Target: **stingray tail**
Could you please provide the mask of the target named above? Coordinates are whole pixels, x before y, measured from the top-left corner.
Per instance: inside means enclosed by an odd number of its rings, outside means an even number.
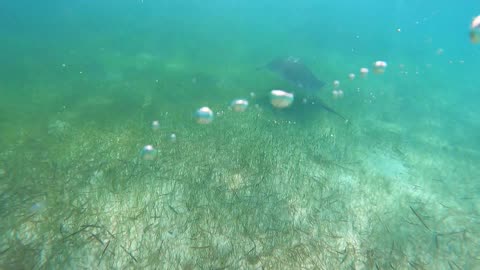
[[[336,111],[332,108],[327,105],[322,101],[321,100],[317,100],[317,104],[318,104],[327,111],[331,113],[336,115],[342,119],[346,122],[348,122],[348,119],[346,118],[342,115]]]

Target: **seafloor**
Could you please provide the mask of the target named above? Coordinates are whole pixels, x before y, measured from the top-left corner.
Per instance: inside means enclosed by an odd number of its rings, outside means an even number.
[[[443,63],[424,65],[413,62],[390,62],[386,73],[348,81],[347,74],[371,63],[371,58],[351,60],[333,51],[303,59],[328,82],[320,98],[350,119],[348,123],[313,105],[295,104],[296,108],[285,111],[274,110],[264,99],[270,89],[290,86],[275,75],[255,68],[271,56],[243,57],[256,62],[234,59],[226,64],[217,59],[208,63],[191,61],[181,53],[167,57],[148,51],[118,51],[99,48],[91,52],[67,51],[62,59],[49,58],[49,62],[25,61],[9,69],[9,80],[3,80],[0,122],[0,269],[475,269],[480,263],[480,185],[478,181],[480,154],[472,139],[480,120],[470,107],[452,106],[440,90],[450,87],[442,82]],[[200,106],[210,106],[217,114],[211,125],[197,125],[191,115]],[[248,98],[251,104],[246,112],[237,113],[227,109],[231,99]],[[141,160],[139,153],[145,144],[152,144],[159,152],[153,161]],[[334,100],[330,93],[333,79],[339,79],[345,96]],[[154,132],[149,125],[154,120],[160,121],[160,129]],[[169,139],[171,133],[176,133],[176,142]]]

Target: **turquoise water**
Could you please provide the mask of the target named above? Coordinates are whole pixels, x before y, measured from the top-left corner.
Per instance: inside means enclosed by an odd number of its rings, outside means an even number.
[[[469,28],[472,18],[480,14],[480,3],[440,1],[298,1],[50,1],[46,3],[23,1],[1,4],[0,24],[0,269],[480,269],[480,166],[480,110],[478,106],[480,45],[469,42]],[[310,96],[302,96],[301,88],[263,67],[274,58],[294,56],[327,85]],[[296,93],[294,104],[285,110],[271,107],[268,93],[274,88]],[[216,114],[211,125],[196,124],[194,112],[206,105]],[[250,107],[244,112],[234,112],[228,106],[236,98],[248,99]],[[142,160],[141,149],[150,144],[157,150],[153,160]],[[374,74],[372,64],[380,59],[388,64],[384,74]],[[334,80],[338,80],[344,97],[333,98]],[[347,122],[318,105],[319,100],[345,117]],[[362,66],[371,70],[364,79],[359,73]],[[152,130],[151,123],[158,119],[159,130]],[[354,81],[347,78],[350,73],[356,73]]]

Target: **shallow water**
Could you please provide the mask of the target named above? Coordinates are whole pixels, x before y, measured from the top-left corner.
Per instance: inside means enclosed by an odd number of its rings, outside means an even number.
[[[0,269],[115,269],[119,268],[174,269],[478,269],[480,262],[480,183],[480,112],[478,105],[480,45],[471,44],[467,31],[472,18],[480,13],[480,4],[431,1],[333,1],[260,1],[249,3],[238,1],[131,1],[29,3],[25,1],[4,4],[0,13]],[[261,67],[276,57],[297,56],[326,84],[315,98],[304,101],[299,94],[290,109],[272,108],[268,94],[273,88],[298,93],[295,85]],[[214,111],[214,121],[206,126],[196,123],[194,112],[205,105]],[[249,108],[241,113],[230,110],[229,103],[238,97],[249,100]],[[157,150],[154,160],[142,160],[140,152],[145,145],[152,145]],[[317,98],[348,118],[348,123],[318,106]],[[380,59],[388,64],[384,74],[374,74],[372,64]],[[371,69],[364,79],[359,73],[362,66]],[[344,96],[335,98],[331,91],[342,90]],[[155,119],[160,123],[158,131],[150,126]],[[348,80],[348,73],[356,73],[355,80]],[[341,85],[335,89],[332,81],[339,80]]]

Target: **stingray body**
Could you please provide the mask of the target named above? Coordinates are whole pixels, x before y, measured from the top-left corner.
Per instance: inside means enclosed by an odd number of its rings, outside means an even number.
[[[319,80],[309,68],[298,58],[290,56],[291,57],[281,57],[274,59],[267,64],[266,68],[272,72],[277,74],[287,81],[291,83],[297,87],[303,90],[307,94],[314,94],[320,90],[325,84],[323,81]]]
[[[336,115],[345,120],[347,120],[346,118],[327,105],[321,100],[316,95],[325,84],[323,81],[319,80],[309,68],[298,58],[290,56],[288,57],[282,57],[276,58],[269,62],[265,67],[270,71],[277,74],[285,80],[302,90],[300,94],[309,97],[309,100],[312,100],[314,104],[317,104],[327,111]]]

